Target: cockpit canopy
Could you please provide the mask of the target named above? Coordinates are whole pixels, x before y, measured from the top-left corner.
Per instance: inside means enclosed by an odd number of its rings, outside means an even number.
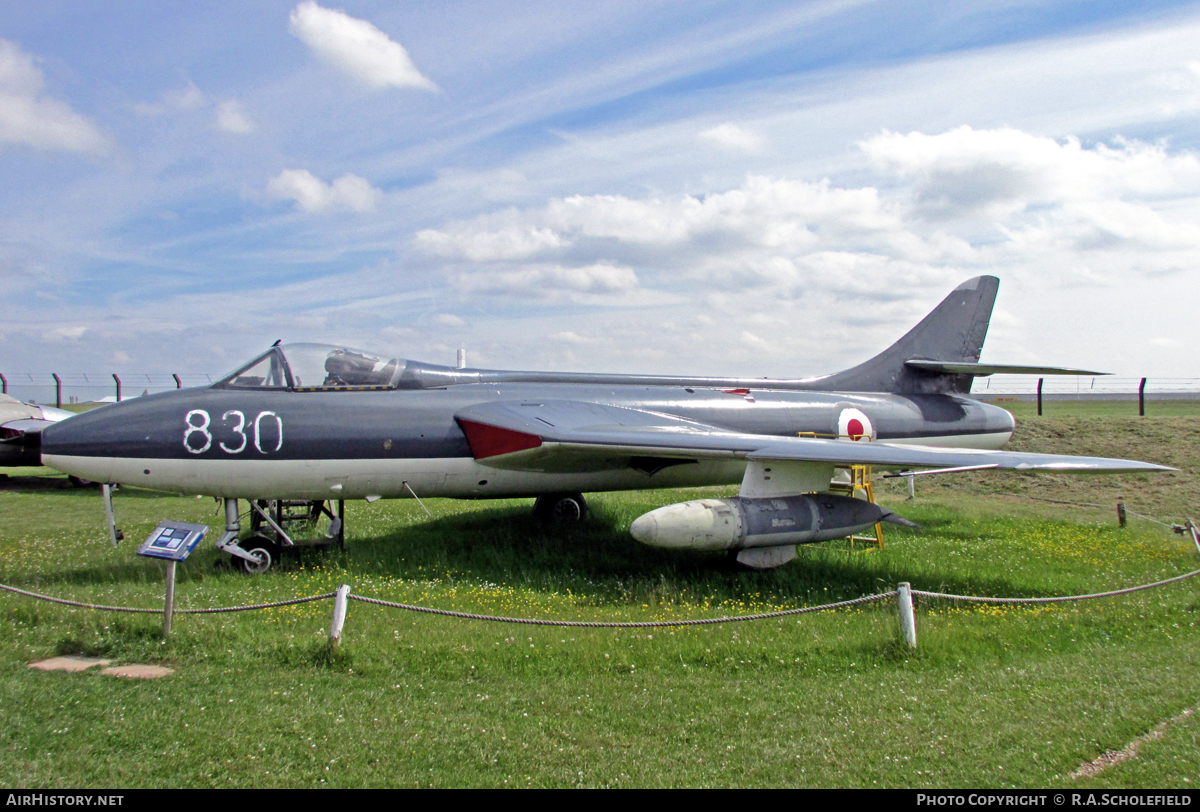
[[[405,360],[341,346],[305,343],[275,346],[216,383],[216,387],[243,389],[288,389],[299,391],[395,389],[406,366]]]

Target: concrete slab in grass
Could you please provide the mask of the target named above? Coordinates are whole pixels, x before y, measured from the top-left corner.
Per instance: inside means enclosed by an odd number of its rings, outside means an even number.
[[[60,656],[28,664],[30,668],[48,671],[60,671],[75,672],[82,671],[95,666],[108,666],[112,661],[105,659],[67,656]]]
[[[174,673],[173,669],[152,665],[132,664],[128,665],[103,668],[101,672],[103,674],[122,677],[147,679],[164,677]]]

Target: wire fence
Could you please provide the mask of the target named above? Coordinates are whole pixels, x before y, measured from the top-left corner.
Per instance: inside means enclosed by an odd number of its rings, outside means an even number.
[[[180,388],[210,385],[218,377],[205,373],[112,373],[0,372],[0,391],[23,401],[45,405],[108,402]],[[974,396],[983,399],[1015,397],[1020,400],[1035,399],[1040,379],[1044,398],[1053,399],[1085,399],[1114,400],[1137,399],[1143,379],[1146,399],[1200,399],[1200,378],[1150,378],[1103,376],[1092,377],[1016,375],[997,375],[975,380],[972,392]]]
[[[44,405],[62,405],[112,402],[174,389],[209,385],[218,378],[204,373],[88,373],[0,372],[0,392],[22,401]]]
[[[1048,376],[1041,378],[1035,375],[999,375],[975,380],[971,395],[980,398],[1015,396],[1019,399],[1036,399],[1040,379],[1043,397],[1054,399],[1080,399],[1115,400],[1136,399],[1144,379],[1144,394],[1147,399],[1200,399],[1200,378],[1136,377],[1098,376],[1094,377],[1076,376]]]

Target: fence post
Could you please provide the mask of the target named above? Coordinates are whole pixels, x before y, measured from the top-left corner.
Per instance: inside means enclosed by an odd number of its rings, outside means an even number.
[[[903,582],[898,585],[897,592],[897,597],[902,637],[908,648],[915,650],[917,645],[915,623],[910,586],[909,582]]]
[[[1042,416],[1043,412],[1043,400],[1042,395],[1044,379],[1039,377],[1037,387],[1037,412],[1038,416]]]
[[[1139,416],[1145,416],[1145,404],[1144,391],[1147,380],[1144,376],[1140,382],[1138,393],[1139,393]]]
[[[57,373],[52,373],[52,376],[55,381],[56,393],[56,408],[61,408],[62,403],[61,400],[61,380]]]
[[[163,624],[163,636],[164,640],[170,635],[173,615],[176,574],[176,560],[168,560],[167,564]]]
[[[116,401],[119,402],[121,401],[121,381],[117,374],[114,373],[112,376],[115,382],[115,391]]]
[[[342,632],[347,610],[347,602],[350,589],[349,585],[344,584],[339,586],[336,593],[332,622],[329,634],[329,642],[332,648],[336,649],[340,644]]]
[[[0,393],[7,394],[7,381],[4,375],[0,373]]]
[[[182,387],[180,378],[178,374],[173,373],[172,376],[176,384],[176,389],[181,389]]]
[[[1117,512],[1119,527],[1124,528],[1126,525],[1127,519],[1125,506],[1123,502],[1117,502]]]

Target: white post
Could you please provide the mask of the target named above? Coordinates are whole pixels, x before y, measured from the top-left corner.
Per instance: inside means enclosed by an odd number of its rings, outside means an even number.
[[[165,601],[163,619],[163,635],[164,639],[168,637],[171,631],[173,612],[176,575],[176,566],[177,562],[170,559],[167,563]]]
[[[115,523],[115,519],[112,501],[112,497],[110,485],[106,483],[101,485],[101,490],[105,508],[107,524],[112,545],[116,547],[119,541]]]
[[[350,589],[348,585],[343,584],[337,589],[332,622],[329,635],[329,642],[335,649],[340,643],[342,632],[347,610],[347,603]]]
[[[911,474],[906,477],[907,479],[908,499],[911,500],[915,498],[915,486],[914,488],[915,477]]]
[[[911,593],[909,583],[905,582],[898,585],[897,596],[902,636],[909,649],[916,649],[916,632]]]

